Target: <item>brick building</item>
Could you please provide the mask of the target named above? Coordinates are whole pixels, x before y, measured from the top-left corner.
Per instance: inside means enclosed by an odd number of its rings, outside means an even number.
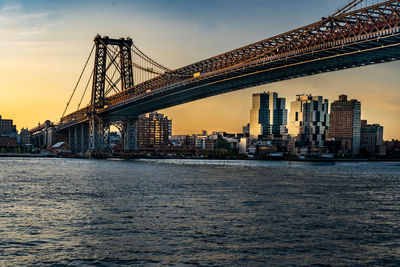
[[[170,120],[162,114],[155,112],[151,113],[147,116],[144,115],[139,117],[137,123],[137,143],[139,149],[152,147],[156,145],[169,145],[169,136],[171,135],[172,127],[172,120]]]
[[[354,99],[348,101],[346,95],[340,95],[338,100],[334,101],[331,105],[329,137],[340,143],[340,152],[347,154],[353,154],[357,155],[360,151],[360,143],[361,121],[361,103]]]

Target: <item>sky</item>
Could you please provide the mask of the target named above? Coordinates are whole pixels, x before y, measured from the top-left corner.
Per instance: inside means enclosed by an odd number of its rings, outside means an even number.
[[[306,1],[282,0],[253,0],[239,1],[235,0],[193,1],[176,0],[114,1],[38,0],[34,1],[0,0],[0,115],[4,118],[13,119],[18,130],[25,126],[30,128],[47,119],[59,121],[92,46],[96,34],[107,35],[113,38],[130,37],[139,48],[158,62],[172,69],[180,67],[314,22],[333,13],[336,9],[344,5],[345,0],[310,0]],[[252,94],[265,91],[277,91],[280,97],[286,97],[288,107],[297,94],[304,93],[323,96],[333,102],[341,93],[357,99],[362,103],[362,119],[384,126],[384,139],[400,138],[400,74],[400,62],[395,62],[311,76],[255,87],[196,101],[160,111],[173,120],[173,134],[200,133],[202,129],[210,131],[242,132],[242,126],[249,122]],[[72,112],[76,109],[85,86],[79,88],[67,112]],[[84,103],[89,103],[89,96],[85,96]]]

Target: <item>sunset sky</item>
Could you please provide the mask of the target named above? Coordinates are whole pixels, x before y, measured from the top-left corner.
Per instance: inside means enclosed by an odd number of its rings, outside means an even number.
[[[0,114],[4,118],[13,119],[19,131],[22,127],[32,127],[47,119],[58,121],[70,96],[92,46],[94,37],[97,33],[115,38],[130,36],[141,50],[162,64],[172,69],[180,67],[316,21],[332,13],[347,1],[341,0],[313,0],[305,1],[285,0],[279,1],[257,0],[237,1],[233,0],[195,1],[174,0],[124,1],[43,1],[0,1]],[[252,93],[274,90],[287,99],[287,107],[297,94],[306,93],[325,96],[331,102],[343,93],[362,102],[362,118],[384,126],[385,139],[400,138],[400,63],[396,62],[318,75],[256,87],[197,101],[161,111],[172,119],[174,134],[198,133],[203,129],[210,131],[240,132],[243,125],[248,124]],[[80,88],[71,105],[70,112],[75,110],[84,88]],[[84,103],[90,102],[88,97]]]

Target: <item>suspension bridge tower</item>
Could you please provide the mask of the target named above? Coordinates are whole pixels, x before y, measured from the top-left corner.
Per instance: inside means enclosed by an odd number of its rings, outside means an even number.
[[[95,44],[95,50],[93,76],[91,100],[91,108],[89,116],[89,138],[90,142],[89,149],[90,153],[109,150],[109,138],[110,124],[117,123],[124,139],[130,136],[130,140],[122,140],[126,150],[135,149],[136,137],[136,122],[135,118],[107,118],[98,114],[98,111],[107,106],[106,99],[106,86],[108,83],[108,90],[111,88],[118,92],[129,89],[134,85],[131,48],[133,43],[131,38],[110,39],[107,36],[103,37],[97,35],[94,40]],[[117,69],[109,78],[107,72],[112,65]],[[119,73],[118,79],[113,81],[115,73]],[[107,64],[107,58],[111,59],[110,65]],[[119,61],[119,65],[114,63]]]
[[[152,59],[142,52],[139,48],[135,46],[131,38],[112,39],[107,36],[103,36],[97,35],[94,39],[94,44],[62,116],[58,127],[58,131],[63,133],[66,139],[71,146],[74,153],[85,154],[88,156],[99,156],[106,154],[110,151],[110,144],[109,140],[110,126],[114,126],[119,129],[122,138],[121,147],[123,151],[128,151],[137,150],[137,146],[136,141],[137,137],[136,130],[137,114],[133,115],[127,111],[111,115],[108,111],[111,105],[112,98],[144,94],[142,89],[137,89],[138,84],[146,84],[147,81],[170,72],[171,70],[163,66]],[[64,117],[78,86],[91,59],[94,60],[94,66],[79,103],[77,111]],[[92,87],[90,102],[86,107],[80,108],[91,81]]]

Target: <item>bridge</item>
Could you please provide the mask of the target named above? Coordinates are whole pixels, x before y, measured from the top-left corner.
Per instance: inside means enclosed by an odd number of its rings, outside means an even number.
[[[353,0],[330,16],[308,25],[174,70],[170,70],[144,54],[133,42],[130,38],[113,39],[97,35],[94,40],[94,45],[84,68],[83,73],[94,51],[94,68],[85,89],[85,93],[91,80],[92,91],[90,104],[65,116],[65,111],[59,123],[55,123],[55,131],[58,137],[52,139],[63,139],[69,143],[75,153],[95,153],[109,150],[108,134],[111,125],[115,125],[121,132],[123,139],[123,147],[127,151],[136,149],[136,121],[138,116],[145,113],[216,95],[259,85],[332,71],[400,60],[400,1],[377,1],[377,4],[360,7],[367,0]],[[43,126],[30,130],[34,135]]]

